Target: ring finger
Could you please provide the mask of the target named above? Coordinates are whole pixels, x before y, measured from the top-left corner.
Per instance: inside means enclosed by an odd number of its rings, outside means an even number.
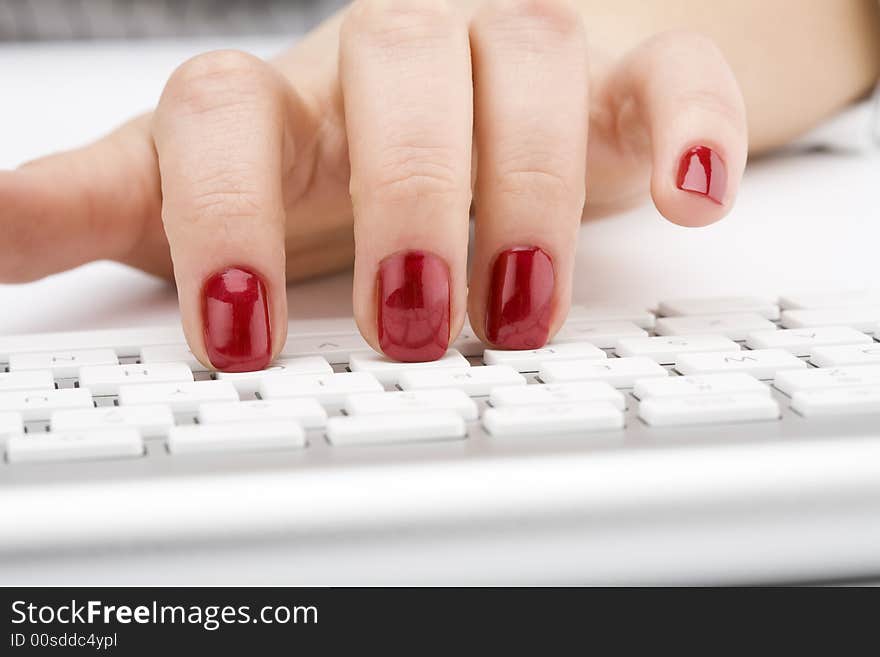
[[[561,0],[503,0],[482,7],[471,23],[475,103],[475,132],[479,163],[475,188],[476,240],[469,292],[469,313],[474,330],[488,343],[506,349],[533,349],[542,346],[558,328],[568,311],[577,234],[584,203],[588,108],[586,40],[579,14]]]

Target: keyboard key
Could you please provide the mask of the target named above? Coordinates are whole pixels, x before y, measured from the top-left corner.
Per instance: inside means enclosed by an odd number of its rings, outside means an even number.
[[[665,378],[645,379],[636,381],[633,394],[639,399],[715,395],[738,393],[749,393],[770,395],[770,387],[757,379],[746,374],[738,373],[679,376]]]
[[[9,372],[15,372],[35,370],[50,370],[55,378],[71,378],[76,376],[82,366],[101,365],[118,365],[118,359],[115,352],[109,349],[95,349],[61,352],[36,352],[11,354],[9,358]]]
[[[791,403],[792,409],[807,418],[827,416],[834,416],[854,414],[873,414],[880,413],[880,386],[807,390],[793,393]]]
[[[755,297],[733,297],[681,298],[661,301],[659,305],[659,311],[662,316],[710,315],[728,313],[755,313],[769,320],[776,320],[779,316],[779,307],[774,303]]]
[[[880,320],[880,305],[876,306],[844,307],[821,309],[791,310],[783,311],[781,315],[781,325],[786,328],[807,328],[831,326],[847,326],[853,329],[866,332],[872,332]]]
[[[512,407],[491,408],[486,410],[482,417],[483,426],[493,436],[497,437],[535,435],[621,429],[624,425],[624,416],[621,410],[606,402],[554,404],[546,406]]]
[[[736,354],[723,352],[715,353],[705,353],[683,354],[678,358],[675,364],[675,369],[683,375],[696,375],[721,373],[740,372],[762,379],[773,379],[776,374],[782,370],[807,369],[807,364],[787,351],[780,349],[742,351]]]
[[[50,425],[53,432],[79,431],[93,429],[111,429],[122,427],[137,429],[141,436],[148,438],[167,436],[169,430],[174,423],[174,418],[169,407],[161,405],[146,405],[140,406],[117,407],[113,406],[70,410],[62,410],[51,412]]]
[[[317,356],[322,357],[331,364],[348,364],[351,353],[368,350],[372,347],[357,333],[329,335],[313,335],[309,336],[297,335],[289,335],[281,353],[281,357],[286,358]]]
[[[0,412],[16,412],[21,414],[24,421],[34,421],[49,420],[53,411],[66,409],[93,408],[94,404],[90,390],[83,388],[67,388],[67,389],[32,391],[17,391],[0,393]]]
[[[675,317],[665,317],[657,320],[655,330],[658,335],[676,335],[680,336],[695,335],[722,335],[732,340],[743,341],[749,333],[758,330],[774,330],[777,326],[757,313],[730,313],[728,314],[698,315]]]
[[[0,361],[8,361],[10,354],[24,352],[57,352],[89,349],[110,348],[120,357],[135,357],[139,355],[141,347],[146,345],[179,344],[186,342],[181,326],[177,325],[168,327],[156,327],[68,332],[0,336]]]
[[[175,426],[171,429],[167,443],[168,451],[174,455],[214,452],[232,452],[289,449],[299,449],[305,447],[306,439],[304,429],[295,422],[276,420],[258,422],[223,424],[188,425]]]
[[[774,387],[791,397],[797,392],[809,390],[875,386],[880,385],[880,365],[864,365],[832,368],[813,368],[802,371],[791,371],[779,372],[774,381]]]
[[[539,374],[540,380],[545,383],[558,383],[578,381],[603,381],[617,388],[626,388],[631,387],[637,379],[649,377],[668,377],[668,371],[651,359],[640,357],[627,357],[625,358],[610,358],[604,361],[564,361],[544,364]]]
[[[169,405],[173,413],[185,413],[196,412],[201,404],[214,401],[221,402],[238,402],[239,396],[234,386],[228,382],[222,381],[190,381],[190,382],[123,385],[119,389],[119,406],[155,405]]]
[[[741,350],[740,345],[728,338],[722,336],[706,335],[691,335],[689,336],[661,336],[637,338],[625,338],[619,341],[615,348],[615,353],[622,357],[643,357],[650,358],[661,364],[672,364],[676,361],[678,354],[700,352],[736,352]]]
[[[95,396],[105,396],[118,394],[121,386],[131,384],[193,382],[193,373],[184,363],[157,363],[153,364],[138,364],[95,366],[82,367],[79,374],[79,382],[80,386],[89,388]]]
[[[592,322],[605,321],[619,321],[630,322],[644,329],[652,329],[655,324],[655,316],[650,312],[642,308],[621,306],[593,306],[587,307],[579,305],[572,305],[569,311],[567,321],[588,321]]]
[[[638,411],[639,417],[651,426],[671,426],[741,422],[760,420],[777,420],[781,416],[777,402],[767,395],[750,393],[688,397],[651,398],[641,402]]]
[[[626,321],[588,321],[568,320],[550,342],[554,345],[575,342],[585,342],[590,343],[599,348],[606,349],[614,347],[621,338],[632,337],[646,337],[649,333],[633,323]]]
[[[0,439],[15,435],[22,434],[24,430],[22,414],[18,412],[0,412]]]
[[[11,463],[23,463],[92,460],[139,457],[144,454],[143,440],[135,429],[127,428],[120,428],[112,430],[95,430],[71,431],[11,437],[6,444],[7,460]]]
[[[581,403],[606,402],[623,411],[626,407],[626,396],[609,384],[601,381],[586,381],[582,382],[541,384],[522,386],[496,387],[490,393],[489,403],[495,408],[510,407],[523,407],[537,405],[574,404]]]
[[[326,432],[328,441],[335,446],[345,446],[396,443],[411,443],[445,440],[461,439],[466,436],[465,420],[458,413],[450,411],[433,411],[418,414],[408,413],[393,415],[363,415],[340,417],[333,417],[328,420]]]
[[[55,385],[53,377],[51,372],[47,370],[40,370],[38,371],[8,372],[0,372],[0,392],[30,390],[45,390],[54,389]]]
[[[857,365],[880,364],[880,343],[873,343],[866,345],[846,345],[815,348],[810,358],[810,362],[819,367],[831,367],[851,365]]]
[[[399,387],[404,390],[458,389],[470,396],[484,396],[489,394],[492,389],[499,386],[520,385],[526,385],[527,381],[519,372],[508,366],[488,366],[454,369],[430,370],[415,370],[402,374],[399,381]]]
[[[441,358],[435,361],[423,362],[398,362],[371,350],[351,354],[349,364],[351,372],[366,372],[372,374],[382,383],[386,385],[396,385],[401,375],[405,372],[417,370],[458,369],[470,367],[470,362],[456,350],[450,348]]]
[[[209,368],[202,364],[185,344],[180,344],[176,345],[161,345],[145,346],[140,350],[139,361],[143,364],[168,363],[184,363],[194,372],[204,372],[209,371]]]
[[[780,297],[779,302],[782,309],[806,309],[835,308],[849,306],[880,306],[880,290],[867,290],[856,290],[825,292],[802,293]]]
[[[198,419],[201,424],[216,424],[246,422],[285,421],[297,423],[307,429],[324,428],[327,420],[327,412],[316,399],[309,398],[297,398],[293,399],[265,400],[250,400],[237,403],[206,403],[199,406]]]
[[[848,327],[818,327],[803,329],[787,329],[751,332],[747,337],[745,342],[750,349],[764,349],[775,348],[784,349],[796,356],[810,356],[814,347],[850,344],[859,344],[872,343],[872,338],[864,333]]]
[[[214,375],[217,380],[227,381],[233,384],[242,396],[253,396],[259,388],[259,383],[264,377],[278,375],[333,374],[333,369],[327,360],[320,356],[309,356],[294,358],[282,358],[275,361],[263,370],[258,371],[229,373],[225,372],[218,372]]]
[[[344,406],[345,412],[352,416],[361,415],[415,413],[439,411],[450,411],[458,413],[466,421],[475,421],[478,416],[477,404],[463,391],[456,389],[441,389],[435,390],[398,391],[358,394],[347,397]]]
[[[313,397],[325,407],[332,410],[340,409],[347,395],[365,392],[382,392],[384,389],[381,383],[371,374],[364,372],[347,372],[322,375],[303,375],[266,377],[260,382],[259,393],[260,398],[266,400],[307,397]]]
[[[537,372],[543,362],[578,359],[594,359],[603,360],[607,358],[606,353],[597,347],[587,342],[556,344],[533,350],[506,350],[486,349],[483,354],[484,362],[488,365],[507,365],[521,372]]]

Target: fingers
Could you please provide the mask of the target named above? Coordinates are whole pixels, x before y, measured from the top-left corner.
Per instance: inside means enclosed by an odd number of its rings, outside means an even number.
[[[350,185],[355,221],[354,310],[360,330],[371,344],[396,360],[413,361],[434,360],[444,354],[452,334],[458,331],[464,318],[472,135],[472,101],[470,59],[465,21],[443,4],[429,0],[367,0],[354,4],[342,28],[340,40],[340,69],[351,165]]]
[[[688,226],[702,226],[721,219],[731,208],[739,186],[747,155],[747,136],[744,103],[735,78],[719,49],[707,38],[694,33],[668,32],[651,38],[631,53],[621,64],[611,83],[610,93],[618,109],[620,133],[637,148],[642,140],[649,145],[652,164],[651,193],[657,209],[673,223]]]
[[[149,130],[147,117],[141,117],[126,124],[98,142],[83,148],[46,157],[26,164],[14,171],[0,171],[0,223],[4,237],[4,255],[0,262],[0,281],[21,282],[34,279],[97,259],[125,260],[137,243],[151,219],[158,216],[160,201],[158,170]],[[143,263],[151,272],[162,268],[161,254],[155,251]]]
[[[588,114],[586,39],[577,12],[560,0],[505,0],[487,5],[475,17],[471,25],[474,72],[476,141],[479,157],[476,187],[476,241],[469,299],[470,322],[481,338],[496,346],[511,349],[532,349],[542,346],[560,325],[568,311],[577,232],[584,204],[585,167]]]
[[[170,78],[155,114],[153,128],[162,182],[163,205],[162,216],[171,251],[184,329],[191,349],[201,362],[223,371],[245,371],[263,368],[280,350],[287,333],[284,237],[285,212],[282,179],[285,166],[294,161],[295,132],[309,128],[290,89],[268,65],[249,55],[232,51],[203,54],[182,65]]]

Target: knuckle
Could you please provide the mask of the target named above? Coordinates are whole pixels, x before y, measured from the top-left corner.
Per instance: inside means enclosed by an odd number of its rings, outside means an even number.
[[[263,70],[263,63],[257,58],[241,51],[227,50],[205,53],[197,56],[184,63],[173,72],[166,85],[160,106],[170,103],[190,114],[203,114],[223,107],[240,103],[242,99],[259,93]]]
[[[713,90],[694,88],[679,93],[675,99],[677,104],[690,110],[709,115],[722,122],[736,132],[745,132],[745,119],[744,110],[741,104],[733,99],[720,95]]]
[[[548,205],[557,206],[571,202],[577,205],[582,205],[584,196],[583,181],[565,174],[566,166],[551,156],[541,158],[533,157],[511,160],[501,165],[492,184],[495,188],[495,193],[506,195],[539,199]]]
[[[358,39],[378,48],[391,48],[408,45],[419,46],[428,46],[440,39],[445,39],[455,32],[465,33],[464,24],[447,0],[360,0],[354,4],[343,25],[342,30],[343,37]]]
[[[386,158],[379,159],[388,163],[378,167],[379,174],[372,180],[357,180],[352,178],[352,200],[356,205],[366,202],[375,205],[410,203],[425,199],[435,203],[444,199],[453,202],[467,197],[469,184],[466,176],[451,165],[452,155],[447,148],[406,145],[386,149]]]
[[[496,0],[479,11],[474,21],[475,25],[503,34],[507,34],[514,38],[527,39],[532,43],[553,40],[574,38],[585,41],[585,32],[581,16],[575,8],[565,0]]]

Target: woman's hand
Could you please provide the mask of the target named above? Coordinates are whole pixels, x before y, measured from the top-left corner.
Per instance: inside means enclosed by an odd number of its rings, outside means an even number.
[[[205,364],[229,372],[262,368],[282,349],[287,323],[285,281],[339,269],[354,261],[354,309],[359,328],[370,344],[395,359],[414,361],[440,358],[468,315],[478,336],[498,348],[539,348],[559,327],[568,311],[577,227],[583,215],[605,214],[639,201],[648,187],[658,211],[674,223],[700,227],[722,218],[732,207],[748,152],[744,102],[734,76],[719,49],[708,38],[679,30],[652,36],[620,57],[589,49],[582,13],[562,0],[499,0],[465,10],[433,0],[360,0],[288,52],[269,63],[239,52],[211,52],[184,63],[170,78],[154,114],[138,118],[92,146],[34,161],[13,172],[0,172],[0,214],[10,247],[0,265],[0,277],[8,281],[28,280],[95,259],[115,259],[176,280],[185,332],[194,354]],[[477,234],[470,277],[466,269],[469,215],[473,198]]]

